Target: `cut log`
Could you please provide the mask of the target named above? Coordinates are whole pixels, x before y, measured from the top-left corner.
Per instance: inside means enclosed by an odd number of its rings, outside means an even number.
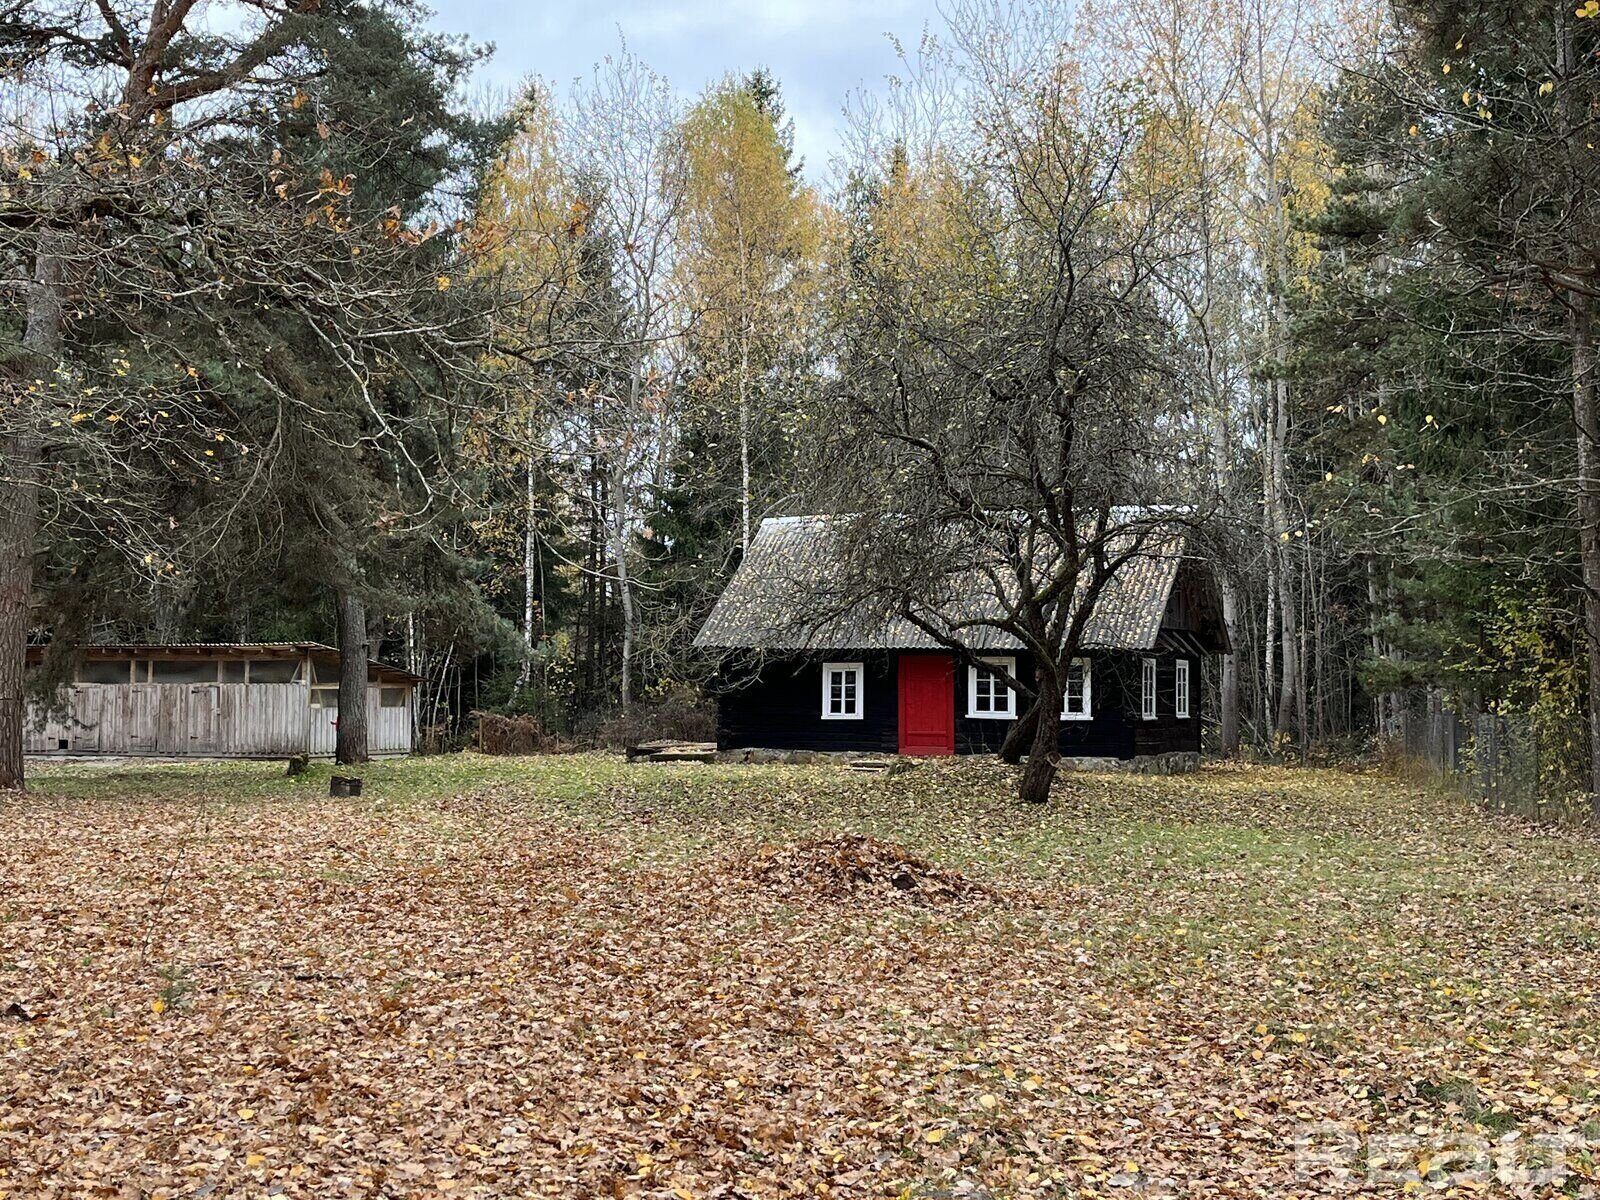
[[[358,777],[350,777],[335,775],[330,778],[330,796],[337,797],[351,797],[360,796],[362,792],[362,779]]]

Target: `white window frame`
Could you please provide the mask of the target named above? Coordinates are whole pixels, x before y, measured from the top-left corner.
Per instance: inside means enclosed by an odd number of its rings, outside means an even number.
[[[969,664],[967,682],[967,717],[973,719],[989,719],[1010,720],[1015,718],[1016,702],[1015,689],[1005,685],[1005,708],[981,712],[976,706],[979,669],[976,665]],[[1016,661],[1014,657],[982,657],[979,662],[1002,669],[1007,674],[1015,678],[1016,670]]]
[[[1072,666],[1082,666],[1083,680],[1082,712],[1071,711],[1069,707],[1070,687],[1064,680],[1061,719],[1068,721],[1087,721],[1093,719],[1092,695],[1092,661],[1088,658],[1081,657],[1072,659]]]
[[[864,720],[864,663],[859,662],[824,662],[822,671],[821,694],[821,719],[826,720]],[[855,679],[854,711],[830,712],[830,678],[835,672],[854,673]],[[841,694],[841,706],[846,699]]]
[[[1157,660],[1153,657],[1143,657],[1141,669],[1141,717],[1145,720],[1155,720],[1157,715]]]
[[[1190,668],[1188,659],[1180,658],[1175,660],[1175,716],[1180,719],[1188,719],[1190,715]]]

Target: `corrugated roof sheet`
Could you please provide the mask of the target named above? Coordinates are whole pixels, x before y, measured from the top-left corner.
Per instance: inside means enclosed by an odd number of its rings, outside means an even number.
[[[779,650],[870,649],[938,649],[939,641],[905,618],[842,603],[837,591],[840,575],[834,517],[809,516],[764,519],[749,550],[694,641],[702,648]],[[1183,554],[1183,538],[1176,533],[1155,537],[1125,563],[1108,584],[1089,619],[1083,642],[1085,649],[1147,650],[1154,647]],[[1000,611],[988,582],[974,573],[970,586],[962,588],[945,615],[963,624]],[[1017,649],[1021,644],[1010,635],[989,625],[964,628],[959,641],[973,650]],[[818,618],[817,613],[843,609],[841,615]]]
[[[336,648],[320,642],[175,642],[150,643],[119,642],[115,643],[86,643],[79,648],[84,651],[118,652],[211,651],[240,652],[288,651],[295,652],[327,651],[337,653]]]

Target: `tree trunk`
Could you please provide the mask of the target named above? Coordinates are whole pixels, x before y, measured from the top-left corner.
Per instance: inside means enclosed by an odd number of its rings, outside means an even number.
[[[751,537],[751,473],[750,450],[750,421],[748,401],[749,335],[747,329],[741,338],[741,354],[738,385],[738,395],[741,471],[741,548],[743,556],[748,556]]]
[[[0,789],[21,788],[24,784],[25,659],[30,621],[32,573],[37,521],[39,456],[38,443],[25,431],[19,436],[0,439]]]
[[[1224,625],[1231,650],[1223,656],[1220,684],[1221,753],[1225,756],[1237,755],[1240,747],[1240,687],[1238,655],[1241,651],[1238,624],[1238,594],[1231,570],[1225,568],[1219,572]],[[1228,489],[1231,464],[1231,435],[1225,390],[1217,381],[1213,338],[1203,339],[1206,350],[1208,389],[1213,399],[1213,417],[1210,436],[1214,475],[1220,488]],[[1208,238],[1206,257],[1206,278],[1208,293],[1211,285],[1211,256]],[[1230,561],[1233,556],[1229,553],[1223,556]]]
[[[1225,756],[1234,756],[1238,754],[1241,742],[1239,705],[1240,689],[1237,653],[1237,618],[1238,596],[1230,574],[1222,572],[1221,592],[1224,626],[1233,652],[1223,655],[1220,688],[1221,753]]]
[[[1275,427],[1270,454],[1273,551],[1277,556],[1278,615],[1281,638],[1281,676],[1274,730],[1279,736],[1303,741],[1303,726],[1300,720],[1301,704],[1301,682],[1297,601],[1295,593],[1295,573],[1289,554],[1292,532],[1289,527],[1285,477],[1288,428],[1288,381],[1280,378],[1274,381],[1272,418]],[[1287,337],[1287,316],[1280,315],[1279,337]]]
[[[1307,545],[1308,578],[1306,592],[1308,596],[1314,597],[1314,603],[1307,606],[1313,632],[1311,641],[1313,658],[1307,678],[1308,692],[1314,683],[1314,737],[1318,744],[1326,744],[1329,738],[1328,709],[1326,691],[1327,671],[1326,658],[1325,615],[1330,611],[1330,600],[1326,591],[1325,561],[1323,573],[1316,573],[1311,555],[1314,547]]]
[[[619,698],[621,711],[627,712],[632,702],[632,668],[637,629],[637,616],[627,558],[628,536],[628,511],[625,506],[627,494],[624,483],[619,477],[615,486],[615,496],[612,511],[611,550],[615,560],[615,575],[622,617],[623,633],[621,646]],[[624,464],[619,460],[617,470],[620,477]]]
[[[40,442],[29,426],[36,418],[25,399],[13,417],[23,426],[13,435],[0,439],[0,789],[23,787],[25,782],[23,751],[24,740],[26,651],[30,622],[42,455]],[[58,360],[64,328],[62,263],[54,234],[40,237],[27,298],[27,317],[22,341],[29,353],[31,367],[41,377],[47,376]]]
[[[1386,656],[1381,631],[1382,609],[1380,599],[1375,560],[1369,554],[1365,562],[1369,615],[1369,653],[1375,663]],[[1390,711],[1386,704],[1390,693],[1379,690],[1373,696],[1375,738],[1381,743],[1390,736]]]
[[[340,664],[338,720],[335,757],[339,764],[356,764],[368,761],[368,634],[364,601],[352,591],[342,590],[337,594],[339,657]]]
[[[535,423],[531,405],[526,416],[526,445],[527,463],[525,477],[523,569],[525,591],[523,617],[524,659],[519,671],[516,689],[519,693],[528,686],[536,643],[534,626],[537,544],[537,503],[534,446]]]
[[[1585,627],[1587,637],[1589,764],[1591,801],[1600,816],[1600,457],[1600,413],[1596,406],[1595,361],[1592,300],[1576,292],[1570,298],[1573,406],[1577,440],[1578,506]]]
[[[1036,699],[1011,726],[998,754],[1002,761],[1011,765],[1018,765],[1028,753],[1033,741],[1039,717],[1039,707]]]
[[[1276,658],[1278,642],[1277,621],[1277,607],[1278,593],[1276,577],[1277,572],[1275,548],[1269,545],[1267,549],[1267,575],[1265,593],[1265,624],[1262,654],[1263,665],[1260,720],[1261,738],[1267,738],[1273,724],[1277,683],[1276,670]]]
[[[1038,696],[1034,705],[1035,718],[1033,734],[1019,790],[1020,799],[1029,803],[1043,803],[1048,800],[1051,785],[1059,767],[1060,759],[1059,741],[1062,694],[1059,678],[1044,678],[1046,672],[1038,672]]]
[[[622,711],[626,712],[632,703],[632,665],[635,643],[637,618],[625,558],[619,546],[617,563],[619,594],[623,620],[623,633],[620,669],[620,704]]]

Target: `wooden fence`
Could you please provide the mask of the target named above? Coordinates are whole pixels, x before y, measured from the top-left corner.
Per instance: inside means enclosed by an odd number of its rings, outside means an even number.
[[[1588,797],[1563,794],[1549,780],[1544,750],[1534,721],[1527,714],[1489,713],[1457,714],[1437,693],[1416,697],[1403,715],[1399,737],[1408,761],[1488,807],[1532,819],[1564,822],[1600,820],[1600,811]]]
[[[333,755],[338,708],[311,704],[311,690],[301,683],[243,684],[77,684],[69,685],[56,708],[31,707],[24,742],[29,755],[106,755],[140,757],[277,757],[306,752],[315,757]],[[369,746],[373,754],[405,754],[412,749],[412,698],[408,695],[403,706],[383,705],[381,686],[368,687]]]

